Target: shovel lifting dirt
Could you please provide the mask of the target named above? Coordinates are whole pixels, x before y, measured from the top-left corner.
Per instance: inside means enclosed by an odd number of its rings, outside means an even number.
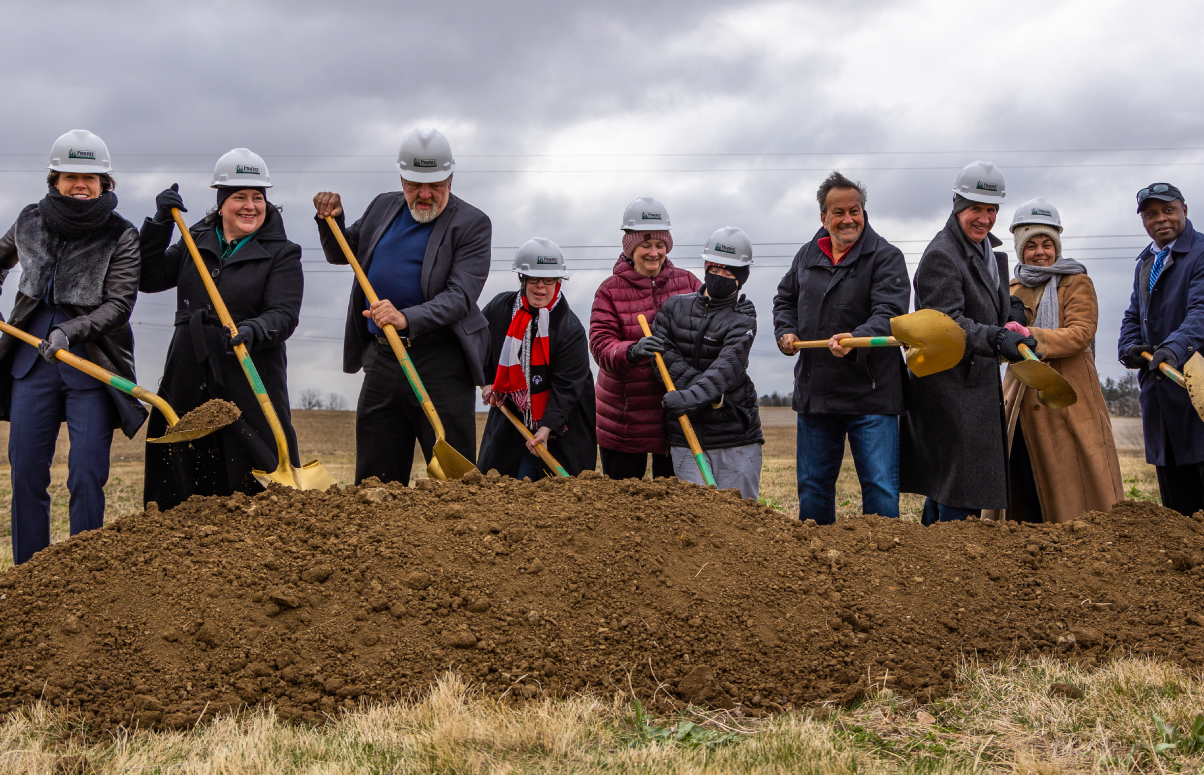
[[[56,359],[110,386],[158,409],[168,421],[168,430],[182,423],[177,414],[165,400],[150,391],[87,360],[78,357],[63,348],[56,353]],[[192,440],[206,436],[236,420],[239,416],[235,415],[219,423],[168,433],[158,439],[147,439],[152,443],[168,443]],[[42,340],[4,322],[0,322],[0,330],[36,348],[41,344]],[[185,427],[195,425],[191,421]]]
[[[543,444],[536,444],[536,451],[538,455],[552,470],[558,477],[569,478],[569,474],[550,453]],[[520,432],[527,441],[535,437],[524,424],[500,402],[497,407],[504,415]]]
[[[678,418],[690,449],[693,454],[705,484],[717,486],[707,458],[704,453],[688,418],[684,414]],[[660,353],[653,353],[665,386],[668,391],[676,391],[667,368]],[[651,331],[644,314],[639,314],[638,321],[644,336],[651,336]]]
[[[1019,350],[1026,360],[1010,364],[1009,369],[1020,382],[1037,390],[1038,401],[1049,408],[1058,409],[1069,407],[1077,402],[1077,395],[1067,380],[1048,364],[1043,362],[1025,344],[1019,344]]]
[[[1159,364],[1160,371],[1175,383],[1188,391],[1190,399],[1198,415],[1204,420],[1204,358],[1197,351],[1188,359],[1181,372],[1171,367],[1164,362]],[[1141,352],[1142,357],[1151,362],[1154,356],[1148,352]]]
[[[446,441],[444,428],[432,402],[395,328],[391,325],[385,324],[384,329],[387,338],[398,360],[434,431],[436,438],[431,459],[427,466],[428,477],[440,480],[457,480],[469,473],[477,470],[474,464],[466,458]],[[328,216],[325,220],[339,244],[369,302],[374,303],[379,300],[333,217]]]
[[[907,366],[918,376],[928,376],[951,368],[962,360],[965,350],[965,334],[963,329],[950,317],[936,310],[925,309],[891,319],[892,337],[853,337],[841,339],[840,345],[847,348],[904,346]],[[826,348],[829,340],[794,341],[794,349]]]
[[[234,346],[234,351],[272,431],[277,447],[278,462],[277,469],[272,472],[252,470],[252,475],[265,487],[274,482],[301,490],[324,490],[337,483],[334,478],[316,459],[298,469],[292,466],[283,429],[270,399],[245,346],[240,344]],[[237,336],[238,331],[216,287],[179,210],[173,207],[172,216],[195,263],[197,270],[222,324],[228,328],[232,336]]]

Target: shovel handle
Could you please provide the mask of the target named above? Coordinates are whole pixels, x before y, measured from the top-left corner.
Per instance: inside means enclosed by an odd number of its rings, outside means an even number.
[[[245,345],[239,344],[234,346],[234,352],[266,418],[277,446],[278,468],[292,465],[284,431],[262,381]],[[230,332],[232,336],[238,336],[238,331],[215,285],[186,224],[178,208],[172,208],[172,217],[179,229],[220,321]]]
[[[861,348],[901,346],[900,342],[893,336],[878,336],[874,337],[850,337],[844,338],[839,341],[840,346],[847,348]],[[830,340],[796,340],[792,346],[794,350],[827,348]]]
[[[386,323],[383,329],[408,381],[432,426],[437,439],[445,439],[445,432],[434,406],[394,326]],[[342,231],[332,216],[327,216],[325,220],[340,246],[357,279],[369,303],[380,301],[345,238]]]
[[[1160,371],[1181,387],[1187,388],[1186,377],[1179,371],[1170,366],[1163,361],[1159,366]],[[1152,362],[1153,356],[1151,353],[1143,351],[1140,355],[1148,361]]]
[[[160,410],[171,426],[179,422],[179,418],[170,405],[163,399],[129,380],[119,376],[89,361],[76,356],[64,348],[55,353],[58,360],[112,387]],[[7,323],[0,321],[0,330],[36,348],[40,346],[42,340]]]
[[[678,418],[692,453],[705,483],[717,486],[707,458],[704,453],[688,418],[683,415]],[[666,389],[671,392],[676,390],[666,366],[660,353],[654,353],[656,362]],[[638,320],[642,331],[645,336],[651,336],[651,331],[645,316],[640,314]]]
[[[557,476],[569,479],[569,474],[550,453],[543,444],[536,444],[536,451],[541,460],[550,467]],[[495,405],[523,436],[528,441],[535,437],[524,424],[502,403]]]
[[[1026,345],[1022,343],[1017,346],[1019,351],[1025,360],[1038,361],[1041,359]]]

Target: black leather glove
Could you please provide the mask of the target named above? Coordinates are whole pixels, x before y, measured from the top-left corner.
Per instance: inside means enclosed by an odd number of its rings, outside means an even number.
[[[1152,346],[1144,343],[1139,343],[1128,348],[1125,354],[1118,360],[1129,369],[1140,369],[1145,367],[1147,362],[1141,355],[1142,352],[1148,352],[1152,353],[1156,349]]]
[[[159,193],[156,197],[156,213],[153,219],[158,223],[169,223],[174,222],[171,211],[174,207],[182,212],[188,212],[178,192],[178,184],[173,183],[171,187]]]
[[[1157,375],[1162,376],[1158,365],[1164,362],[1172,368],[1178,369],[1178,362],[1177,357],[1173,351],[1165,347],[1157,348],[1152,354],[1154,358],[1148,363],[1148,367],[1151,372]]]
[[[1015,322],[1023,326],[1028,327],[1026,308],[1022,300],[1015,295],[1010,296],[1008,322]]]
[[[741,294],[735,306],[735,311],[741,314],[747,315],[755,318],[756,314],[755,305],[749,300],[747,298],[745,294]]]
[[[39,352],[46,361],[53,363],[56,359],[56,353],[61,350],[69,347],[68,337],[58,328],[53,328],[48,337],[41,342],[38,347]]]
[[[245,345],[248,349],[252,348],[255,340],[254,331],[249,325],[238,326],[238,332],[237,336],[231,336],[228,328],[224,328],[226,337],[227,351],[233,352],[234,347],[240,344]]]
[[[642,338],[630,347],[627,352],[627,357],[630,363],[635,363],[645,358],[651,357],[653,353],[663,353],[665,349],[665,342],[661,337],[654,335],[650,335]]]
[[[1019,350],[1019,345],[1024,344],[1034,351],[1037,346],[1037,340],[1031,336],[1027,337],[1017,332],[1011,331],[1005,328],[998,328],[995,340],[995,350],[999,356],[1011,362],[1026,360]]]
[[[687,402],[681,391],[674,390],[666,393],[662,401],[664,409],[670,417],[675,418],[685,415],[687,412]]]

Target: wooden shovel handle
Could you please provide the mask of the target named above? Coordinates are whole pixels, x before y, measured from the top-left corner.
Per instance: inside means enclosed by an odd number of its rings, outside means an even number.
[[[550,453],[543,444],[536,444],[536,451],[541,460],[552,469],[557,476],[569,479],[569,474]],[[497,407],[523,436],[528,442],[535,437],[526,426],[502,403],[498,403]]]
[[[847,348],[856,348],[901,346],[900,342],[894,337],[850,337],[844,338],[839,341],[840,346]],[[796,340],[792,345],[794,350],[827,348],[830,340]]]
[[[1170,366],[1166,362],[1159,363],[1159,370],[1177,384],[1183,387],[1187,388],[1186,377],[1179,371]],[[1153,356],[1151,353],[1143,351],[1140,355],[1148,361],[1152,362]]]

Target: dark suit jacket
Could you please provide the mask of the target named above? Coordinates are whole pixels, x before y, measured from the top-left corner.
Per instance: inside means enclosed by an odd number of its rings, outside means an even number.
[[[488,276],[491,254],[491,222],[484,213],[451,193],[447,206],[437,219],[424,255],[422,274],[423,304],[400,310],[406,317],[410,328],[399,333],[413,340],[445,329],[455,336],[462,350],[475,386],[487,382],[482,369],[489,347],[488,322],[476,304]],[[342,214],[336,219],[365,274],[371,264],[374,248],[405,205],[404,193],[397,191],[380,194],[372,201],[361,218],[347,229]],[[353,277],[345,334],[343,371],[356,374],[362,367],[363,351],[372,340],[362,311],[367,307],[363,291]],[[349,263],[324,219],[317,219],[321,243],[328,263],[341,265]]]

